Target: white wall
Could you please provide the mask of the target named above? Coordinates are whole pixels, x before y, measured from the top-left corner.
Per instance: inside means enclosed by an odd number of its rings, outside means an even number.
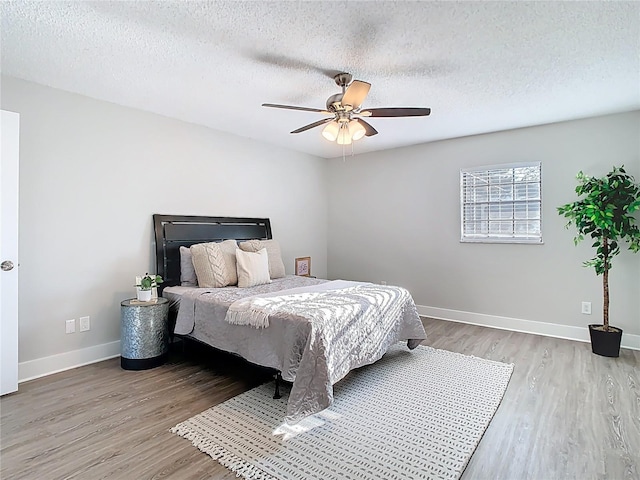
[[[399,284],[409,288],[424,314],[542,333],[548,323],[562,326],[551,333],[572,338],[579,327],[581,339],[587,339],[587,323],[601,323],[602,300],[601,277],[580,264],[594,255],[588,241],[575,248],[572,233],[564,228],[566,221],[556,213],[556,207],[575,199],[575,175],[581,169],[591,175],[604,175],[614,166],[624,165],[629,173],[640,179],[640,111],[629,113],[456,139],[333,160],[329,163],[329,277],[355,279]],[[459,170],[464,167],[542,160],[543,176],[543,245],[460,244]],[[614,262],[610,277],[611,301],[610,322],[635,336],[627,345],[640,347],[640,258],[625,250]],[[580,313],[582,301],[592,301],[593,315],[586,316]]]
[[[314,275],[326,276],[327,185],[325,160],[198,126],[96,100],[12,78],[2,76],[1,107],[21,114],[20,211],[19,354],[22,378],[37,375],[48,362],[54,369],[93,360],[95,356],[119,353],[120,302],[135,295],[134,275],[155,270],[152,214],[270,217],[274,236],[281,244],[287,273],[293,273],[294,257],[311,255]],[[91,331],[65,335],[65,320],[91,316]]]
[[[517,328],[517,319],[577,328],[600,321],[601,279],[580,264],[592,255],[588,243],[575,248],[554,207],[572,200],[575,174],[580,169],[599,176],[620,163],[640,179],[640,112],[438,142],[401,149],[327,161],[194,125],[2,76],[1,108],[21,113],[20,204],[20,380],[119,353],[120,301],[134,295],[133,276],[154,269],[152,213],[271,217],[274,235],[281,243],[287,272],[292,274],[294,257],[312,255],[314,275],[387,282],[408,286],[424,313],[454,316],[460,312],[506,318],[507,326]],[[459,168],[467,166],[534,160],[543,161],[544,246],[459,244]],[[625,252],[615,260],[611,276],[611,321],[631,334],[640,335],[640,256]],[[91,315],[91,331],[65,335],[64,320]],[[588,318],[579,313],[581,300],[592,301],[594,314]]]

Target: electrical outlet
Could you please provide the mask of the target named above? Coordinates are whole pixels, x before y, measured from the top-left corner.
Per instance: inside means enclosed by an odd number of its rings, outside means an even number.
[[[67,334],[74,333],[75,333],[75,319],[69,319],[71,320],[66,320],[65,325],[65,331]]]
[[[80,317],[79,321],[80,323],[79,327],[80,331],[81,332],[90,330],[90,317],[88,316],[83,316],[85,317]]]
[[[590,315],[591,313],[591,302],[582,302],[581,313],[584,314]]]

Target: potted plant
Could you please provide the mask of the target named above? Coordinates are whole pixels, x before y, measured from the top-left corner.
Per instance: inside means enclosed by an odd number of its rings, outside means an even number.
[[[558,213],[569,219],[566,226],[575,225],[577,232],[574,242],[576,245],[587,236],[591,237],[596,253],[593,258],[582,264],[587,267],[594,267],[596,274],[603,276],[603,324],[589,325],[593,353],[610,357],[618,357],[623,330],[609,325],[609,290],[608,279],[612,258],[620,253],[620,242],[627,242],[629,250],[637,253],[640,249],[640,230],[635,223],[634,212],[640,209],[640,186],[631,175],[627,174],[623,167],[615,168],[604,177],[596,178],[585,175],[582,171],[577,174],[578,185],[575,190],[580,199],[574,202],[558,207]]]
[[[137,297],[138,301],[151,301],[152,289],[155,288],[159,284],[163,283],[162,277],[158,275],[151,275],[145,272],[145,275],[140,277],[136,277]]]

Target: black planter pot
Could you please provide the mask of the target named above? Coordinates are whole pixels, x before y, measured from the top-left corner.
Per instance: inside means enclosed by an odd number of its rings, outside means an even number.
[[[595,327],[602,327],[602,325],[594,324],[590,324],[589,329],[592,348],[592,353],[608,357],[619,357],[621,341],[623,330],[612,326],[610,331],[597,330]]]

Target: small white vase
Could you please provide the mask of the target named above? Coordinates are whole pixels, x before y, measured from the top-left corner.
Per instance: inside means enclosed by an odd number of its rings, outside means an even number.
[[[137,298],[139,301],[148,302],[151,300],[152,292],[152,290],[142,290],[138,289],[137,292]]]

